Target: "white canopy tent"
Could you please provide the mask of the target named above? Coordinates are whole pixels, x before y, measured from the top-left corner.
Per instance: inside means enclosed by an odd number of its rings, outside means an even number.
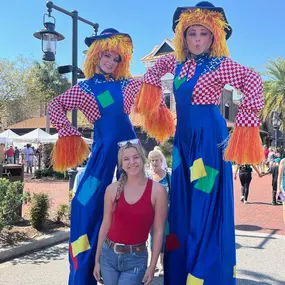
[[[22,143],[20,142],[27,143],[38,143],[36,144],[43,143],[51,143],[53,142],[53,138],[51,135],[39,128],[36,129],[26,134],[14,139],[15,142]]]
[[[12,144],[16,138],[21,137],[9,129],[1,133],[0,134],[0,143],[5,144]]]
[[[89,138],[82,137],[83,139],[86,143],[86,144],[91,145],[93,144],[93,139],[89,139]],[[51,136],[54,140],[54,144],[58,138],[58,133],[55,134]]]

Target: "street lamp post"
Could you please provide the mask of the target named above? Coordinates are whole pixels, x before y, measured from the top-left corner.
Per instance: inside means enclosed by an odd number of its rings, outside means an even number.
[[[272,114],[272,124],[274,131],[274,147],[277,148],[279,146],[278,141],[279,141],[278,138],[279,129],[281,125],[281,120],[280,120],[278,111],[274,110]]]
[[[47,9],[47,13],[45,13],[43,18],[44,24],[44,28],[39,32],[34,33],[34,37],[41,40],[42,42],[43,60],[51,61],[55,61],[56,47],[56,42],[64,39],[64,36],[59,33],[55,31],[55,18],[51,16],[52,8],[72,18],[72,66],[65,66],[65,70],[67,68],[68,72],[72,72],[72,86],[77,85],[78,78],[78,74],[81,75],[82,71],[78,67],[78,21],[85,23],[93,27],[95,36],[97,34],[99,26],[98,23],[94,23],[87,20],[79,16],[77,10],[70,12],[58,6],[54,5],[52,1],[47,1],[46,5]],[[74,180],[77,172],[76,169],[72,169],[68,171],[69,179],[69,189],[73,189]],[[72,109],[72,125],[77,129],[77,109]],[[50,21],[46,21],[46,17],[48,17]]]

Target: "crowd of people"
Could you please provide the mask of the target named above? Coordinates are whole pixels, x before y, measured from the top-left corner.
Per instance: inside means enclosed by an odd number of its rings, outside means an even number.
[[[260,178],[267,175],[272,174],[272,202],[271,200],[272,206],[281,205],[284,200],[283,196],[281,192],[282,187],[284,178],[283,170],[284,160],[285,160],[283,152],[280,151],[283,149],[278,149],[273,147],[269,147],[266,145],[264,145],[264,158],[260,165],[237,165],[235,170],[234,177],[235,181],[239,175],[241,186],[241,202],[247,205],[248,200],[250,185],[252,178],[252,174],[253,168]]]
[[[20,149],[16,146],[11,145],[6,147],[4,146],[6,145],[2,144],[0,146],[0,164],[23,164],[25,165],[26,173],[33,173],[33,167],[38,167],[40,159],[42,158],[43,146],[42,144],[39,144],[37,148],[36,148],[30,144],[25,145],[24,148]]]

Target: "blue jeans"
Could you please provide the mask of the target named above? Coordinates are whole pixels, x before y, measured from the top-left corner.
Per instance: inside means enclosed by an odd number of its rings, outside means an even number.
[[[143,252],[139,252],[127,254],[116,254],[113,249],[109,247],[106,243],[103,243],[101,256],[100,261],[102,277],[105,285],[143,285],[142,280],[144,276],[145,272],[147,268],[147,264],[148,254],[147,249]]]

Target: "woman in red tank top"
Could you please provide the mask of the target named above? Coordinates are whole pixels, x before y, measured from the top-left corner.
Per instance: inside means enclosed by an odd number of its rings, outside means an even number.
[[[166,192],[162,186],[146,177],[144,171],[145,158],[143,150],[138,140],[127,141],[120,143],[121,147],[118,155],[118,164],[122,172],[120,180],[108,186],[106,190],[104,204],[104,215],[98,238],[94,275],[98,282],[103,279],[104,285],[133,285],[150,284],[153,278],[156,264],[161,249],[163,238],[165,221],[167,214],[167,196]],[[150,230],[153,225],[153,252],[149,266],[147,269],[147,260],[148,256],[146,243]]]

